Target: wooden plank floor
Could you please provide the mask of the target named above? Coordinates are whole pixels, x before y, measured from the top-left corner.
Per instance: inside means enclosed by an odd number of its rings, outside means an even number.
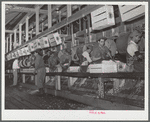
[[[52,110],[50,109],[63,110],[72,110],[70,109],[77,110],[101,110],[101,108],[97,108],[80,103],[78,103],[78,102],[63,98],[54,96],[49,94],[42,97],[37,97],[39,96],[29,94],[29,93],[31,90],[31,89],[18,86],[17,87],[13,87],[7,86],[5,89],[5,109],[47,109]]]

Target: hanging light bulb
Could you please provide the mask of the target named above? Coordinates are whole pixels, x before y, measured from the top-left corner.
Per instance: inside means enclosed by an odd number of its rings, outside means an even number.
[[[57,9],[56,7],[56,13],[58,14],[60,12],[58,7]]]

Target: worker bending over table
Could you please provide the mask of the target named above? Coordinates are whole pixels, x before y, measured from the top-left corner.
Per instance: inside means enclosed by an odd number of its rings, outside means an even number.
[[[129,67],[130,65],[131,71],[136,72],[144,72],[144,62],[142,61],[144,58],[144,56],[140,53],[139,49],[138,44],[141,40],[141,34],[138,30],[134,30],[131,34],[128,41],[127,52],[127,63]]]

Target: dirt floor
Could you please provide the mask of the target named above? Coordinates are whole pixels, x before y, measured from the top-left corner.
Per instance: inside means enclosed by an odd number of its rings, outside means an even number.
[[[67,99],[66,99],[59,97],[54,96],[49,94],[47,94],[41,97],[34,95],[36,94],[31,95],[30,92],[34,90],[30,90],[32,89],[22,87],[19,85],[15,87],[10,87],[10,83],[9,85],[7,84],[5,88],[5,109],[44,109],[66,110],[101,110],[100,108],[96,108],[91,106],[84,105],[86,104],[78,103],[78,102]]]

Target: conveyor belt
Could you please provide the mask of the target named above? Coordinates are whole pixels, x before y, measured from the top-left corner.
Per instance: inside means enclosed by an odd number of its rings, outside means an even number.
[[[53,76],[57,75],[61,76],[76,77],[80,77],[84,78],[82,77],[86,78],[84,77],[90,78],[88,77],[95,78],[99,77],[104,78],[123,78],[130,79],[139,78],[144,79],[144,72],[126,72],[110,73],[88,73],[74,72],[70,73],[72,72],[50,72],[45,74],[47,75],[45,76]],[[19,72],[19,74],[29,74],[33,75],[35,74],[31,71],[29,72],[25,72],[21,71],[23,72]]]

